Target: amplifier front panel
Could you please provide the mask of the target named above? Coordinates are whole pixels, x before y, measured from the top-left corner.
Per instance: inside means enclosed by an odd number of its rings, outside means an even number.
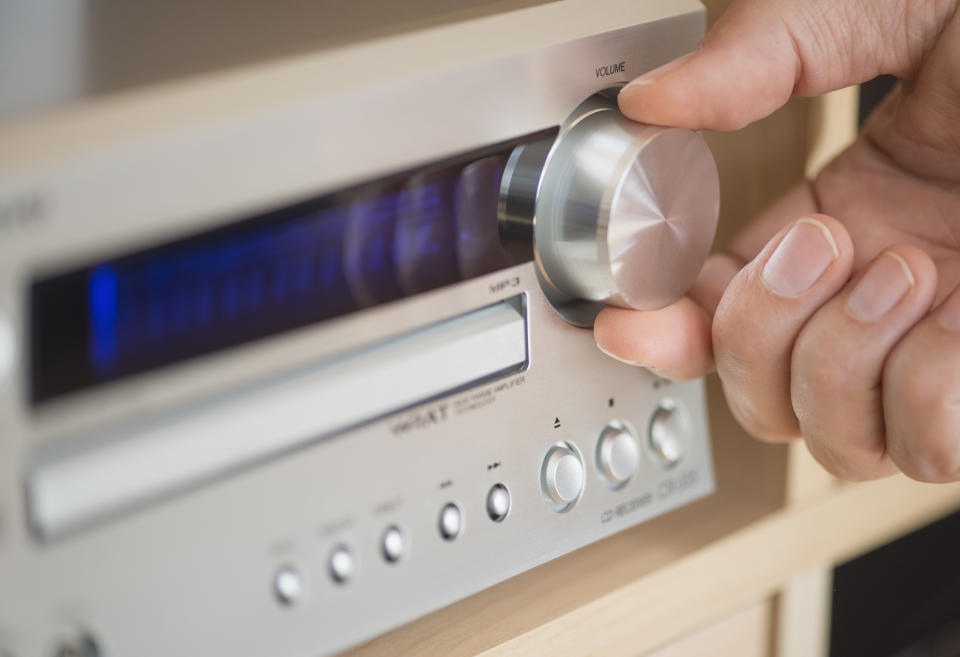
[[[611,360],[597,350],[590,332],[568,326],[542,298],[532,265],[527,264],[429,294],[436,306],[453,296],[478,307],[525,294],[529,341],[528,368],[416,406],[279,457],[257,467],[100,520],[53,541],[7,554],[0,564],[5,592],[1,631],[24,654],[47,654],[62,640],[89,631],[107,655],[229,654],[314,656],[339,650],[586,544],[712,492],[714,487],[702,382],[667,383],[644,370]],[[562,441],[574,446],[584,462],[585,478],[582,496],[571,509],[559,513],[542,489],[542,465],[550,447]],[[632,427],[640,449],[638,472],[624,485],[615,488],[601,473],[597,445],[604,428],[614,420]],[[662,402],[683,407],[690,429],[680,462],[668,467],[651,443],[651,420]],[[499,484],[510,494],[505,518],[495,521],[488,507],[491,490]],[[443,537],[443,509],[451,503],[460,511],[459,532],[453,538]],[[384,323],[404,312],[404,302],[380,311]],[[400,531],[390,537],[392,562],[384,542],[392,527]],[[430,374],[411,370],[409,381]]]
[[[105,96],[0,128],[0,359],[0,655],[311,657],[333,654],[556,557],[711,493],[714,485],[702,381],[671,383],[600,353],[589,331],[573,327],[551,310],[532,261],[80,391],[34,404],[30,399],[31,284],[46,276],[224,226],[230,221],[559,126],[582,99],[693,49],[704,30],[704,9],[694,0],[568,0],[359,44],[293,60]],[[298,387],[295,418],[272,392],[302,371],[381,346],[393,368],[366,362],[369,389],[355,376],[348,391],[326,380],[324,399],[337,399],[336,413]],[[428,328],[492,326],[478,313],[489,307],[495,332],[464,336],[462,356],[476,372],[436,387],[436,369],[453,370],[443,359],[399,361],[391,341],[402,335],[426,344]],[[137,424],[167,427],[151,438],[164,457],[153,461],[142,435],[125,428]],[[47,467],[116,448],[127,456],[92,461],[80,469]],[[207,441],[200,422],[177,423],[195,414],[220,420]],[[403,390],[390,405],[364,396],[393,387]],[[167,472],[157,487],[144,482],[154,466]],[[79,480],[100,498],[71,496]],[[321,430],[304,435],[314,413]]]

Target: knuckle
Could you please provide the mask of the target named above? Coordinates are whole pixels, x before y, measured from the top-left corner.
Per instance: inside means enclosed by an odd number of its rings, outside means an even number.
[[[811,455],[825,470],[835,477],[848,481],[860,479],[858,470],[850,460],[837,452],[826,447],[827,443],[822,440],[814,439],[805,432],[804,440]]]
[[[818,331],[803,330],[798,337],[791,357],[790,392],[794,411],[806,436],[808,431],[813,431],[818,435],[830,434],[829,426],[822,426],[824,420],[823,415],[834,416],[839,408],[852,399],[851,382],[862,378],[860,372],[862,368],[856,349],[842,349],[835,340],[831,340]]]
[[[767,357],[763,348],[762,332],[756,327],[747,326],[734,312],[717,313],[713,326],[712,333],[714,349],[718,370],[724,370],[727,378],[746,379],[754,364],[765,361]]]
[[[832,442],[820,432],[810,427],[808,422],[802,422],[801,426],[802,436],[809,453],[817,463],[833,476],[845,480],[849,480],[856,475],[856,468],[846,454],[835,449]]]
[[[885,387],[892,390],[894,398],[904,407],[911,410],[911,414],[921,411],[928,411],[937,407],[944,401],[944,389],[938,377],[932,376],[930,371],[926,368],[919,366],[913,354],[906,350],[895,349],[885,371],[884,381]]]
[[[909,460],[899,466],[906,476],[919,482],[932,483],[949,483],[960,481],[960,467],[954,458],[951,466],[942,454],[936,450],[929,450],[923,455],[915,455]]]
[[[925,482],[940,483],[960,480],[960,382],[953,376],[946,380],[933,368],[923,366],[907,352],[894,353],[885,376],[885,413],[887,417],[888,440],[891,457],[908,477]]]
[[[792,363],[792,368],[801,384],[812,393],[827,393],[832,395],[834,391],[846,388],[852,380],[856,379],[862,367],[858,359],[860,355],[853,349],[838,349],[835,341],[815,332],[804,330],[799,335],[794,348]]]
[[[889,475],[896,471],[891,465],[882,448],[860,447],[844,445],[834,437],[828,438],[814,438],[804,431],[804,439],[809,451],[815,460],[830,474],[840,479],[851,482],[872,480]],[[883,445],[882,439],[866,441],[867,443]]]
[[[719,353],[723,352],[734,351],[740,335],[736,322],[737,313],[731,310],[730,305],[726,297],[722,301],[715,315],[712,327],[712,337],[715,351]]]
[[[736,401],[728,394],[728,404],[734,417],[743,429],[751,436],[763,442],[779,442],[755,411],[757,410]]]
[[[781,411],[778,404],[763,404],[754,399],[752,395],[739,393],[732,389],[724,381],[724,390],[731,413],[743,429],[750,435],[760,441],[770,443],[780,443],[796,439],[800,437],[796,418],[789,407]]]
[[[933,483],[946,483],[960,480],[960,437],[955,428],[959,425],[958,418],[960,407],[956,402],[949,404],[942,402],[923,409],[918,409],[917,414],[911,414],[916,420],[916,427],[897,427],[896,434],[891,436],[891,455],[902,471],[909,477],[918,481]]]
[[[753,437],[766,442],[781,442],[799,437],[796,417],[790,404],[789,385],[789,345],[780,344],[776,336],[771,334],[769,323],[763,322],[763,312],[757,312],[751,275],[742,269],[727,289],[714,316],[712,335],[714,359],[732,413],[743,428]]]

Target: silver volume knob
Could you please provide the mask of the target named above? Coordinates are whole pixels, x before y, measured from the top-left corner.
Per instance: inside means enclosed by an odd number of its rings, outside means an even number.
[[[574,324],[590,326],[603,304],[642,310],[662,308],[682,296],[695,279],[711,247],[716,229],[719,206],[719,182],[716,164],[703,138],[693,131],[640,124],[625,118],[617,109],[615,88],[590,97],[570,116],[543,162],[534,205],[533,238],[538,270],[545,293],[559,313]],[[508,182],[502,192],[513,193]]]

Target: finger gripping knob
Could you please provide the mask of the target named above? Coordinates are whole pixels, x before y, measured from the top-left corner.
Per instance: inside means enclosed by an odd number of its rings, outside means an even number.
[[[602,304],[642,310],[660,309],[681,297],[695,280],[710,249],[715,234],[719,207],[719,181],[716,165],[707,144],[698,133],[682,129],[645,125],[629,120],[618,111],[614,95],[607,93],[593,96],[580,106],[564,125],[544,163],[536,196],[534,215],[534,243],[539,275],[549,298],[559,312],[576,324],[590,324]]]

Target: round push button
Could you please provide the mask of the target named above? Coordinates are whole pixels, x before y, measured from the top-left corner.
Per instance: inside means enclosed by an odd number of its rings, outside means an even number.
[[[303,593],[303,584],[300,576],[296,569],[289,564],[280,568],[277,572],[274,579],[274,591],[278,601],[284,605],[291,605],[297,602],[301,597]]]
[[[329,568],[331,576],[336,583],[345,583],[351,579],[354,575],[356,566],[355,559],[350,549],[345,546],[338,546],[331,554],[329,561]]]
[[[602,475],[611,485],[618,487],[627,483],[636,473],[639,463],[640,450],[636,439],[630,428],[623,421],[613,420],[601,433],[597,446],[597,463]]]
[[[509,491],[505,485],[497,483],[488,491],[486,508],[490,519],[496,522],[500,522],[506,518],[509,512],[511,504],[511,499]]]
[[[439,519],[439,530],[441,535],[445,540],[452,541],[460,534],[462,527],[462,516],[460,508],[455,503],[448,503],[442,508]]]
[[[404,553],[405,549],[405,541],[404,536],[398,526],[390,526],[384,533],[382,540],[382,552],[386,561],[390,563],[394,563],[400,560]]]
[[[649,440],[651,448],[663,465],[670,467],[679,462],[686,454],[691,438],[691,428],[685,412],[678,402],[669,399],[662,401],[652,415],[649,428]]]
[[[570,508],[578,501],[583,489],[585,476],[583,464],[579,456],[572,447],[565,443],[555,445],[549,450],[543,462],[541,473],[541,482],[542,490],[549,500],[559,507],[554,510],[562,511]]]

